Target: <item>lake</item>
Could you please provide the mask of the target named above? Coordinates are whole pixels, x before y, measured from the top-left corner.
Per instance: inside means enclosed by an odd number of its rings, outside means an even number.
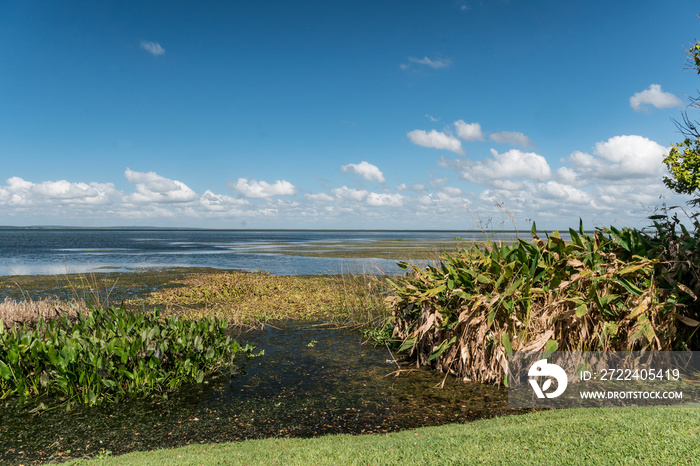
[[[141,270],[145,268],[200,267],[254,271],[266,271],[278,275],[307,274],[332,274],[341,272],[349,268],[353,270],[377,267],[387,273],[397,273],[396,260],[367,257],[348,259],[336,257],[312,257],[304,254],[317,250],[324,251],[331,247],[342,248],[395,241],[397,246],[403,246],[405,241],[454,241],[456,237],[468,241],[484,241],[485,235],[479,231],[347,231],[311,230],[190,230],[122,229],[55,229],[45,228],[11,229],[0,229],[0,275],[34,275]],[[503,231],[488,235],[493,239],[512,240],[515,236],[514,232]]]

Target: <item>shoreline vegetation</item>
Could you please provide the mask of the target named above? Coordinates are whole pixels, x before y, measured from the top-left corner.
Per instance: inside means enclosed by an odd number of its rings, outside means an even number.
[[[506,382],[508,363],[514,351],[540,351],[546,354],[558,351],[691,351],[700,349],[700,305],[700,231],[692,234],[676,221],[655,222],[656,232],[646,233],[632,229],[601,229],[588,236],[581,227],[569,230],[570,241],[564,241],[557,232],[543,239],[539,237],[533,222],[531,242],[520,239],[512,245],[495,244],[445,255],[437,265],[424,267],[401,263],[407,274],[393,285],[395,293],[387,300],[395,318],[393,335],[401,341],[400,350],[408,351],[419,366],[428,366],[466,380],[500,384]]]
[[[399,263],[408,273],[393,278],[376,271],[357,271],[340,275],[278,276],[265,273],[198,269],[147,270],[135,273],[107,273],[68,276],[0,277],[0,305],[1,331],[8,335],[23,322],[36,339],[56,314],[64,324],[63,335],[70,335],[70,325],[92,326],[94,309],[106,309],[112,320],[120,321],[117,311],[153,317],[135,350],[142,365],[160,366],[160,344],[149,339],[163,332],[158,318],[173,319],[172,330],[182,322],[206,322],[201,329],[261,326],[279,320],[326,321],[363,328],[366,337],[408,356],[416,363],[464,380],[502,384],[508,357],[513,351],[596,350],[698,350],[700,317],[697,297],[700,293],[700,251],[697,226],[692,234],[675,219],[654,219],[656,231],[602,229],[589,236],[582,228],[569,230],[569,241],[562,239],[557,232],[540,239],[533,224],[532,241],[520,239],[510,244],[488,241],[482,244],[456,242],[445,249],[416,243],[415,249],[425,262]],[[369,441],[339,435],[309,440],[273,440],[207,448],[219,455],[258,455],[266,449],[268,461],[323,462],[328,446],[340,449],[347,461],[374,462],[387,447],[396,461],[417,458],[405,448],[420,450],[415,435],[429,445],[445,443],[443,462],[464,458],[464,442],[484,446],[481,453],[469,450],[480,461],[551,461],[561,431],[544,435],[548,442],[535,441],[534,436],[571,419],[567,413],[556,411],[487,420],[480,424],[446,426],[374,437]],[[688,463],[699,454],[697,446],[676,449],[675,442],[693,443],[698,429],[674,433],[674,425],[697,426],[698,406],[686,409],[630,409],[572,410],[575,425],[587,426],[591,440],[609,445],[596,454],[584,443],[567,450],[572,463],[583,453],[588,459],[612,462],[621,459],[617,436],[630,437],[625,428],[645,429],[645,440],[626,442],[630,457],[642,462],[659,425],[671,422],[659,436],[662,457]],[[27,343],[16,343],[12,354],[0,347],[0,360],[10,359],[0,365],[2,398],[9,399],[16,390],[21,402],[54,383],[38,358],[29,385],[11,386],[7,380],[17,379],[18,351],[29,351]],[[190,448],[136,454],[139,462],[155,461],[165,454],[168,462],[188,461]],[[522,440],[520,450],[496,446],[487,431],[504,429]],[[96,393],[76,385],[73,389],[82,403],[95,404]],[[409,243],[398,238],[381,243],[393,254]],[[186,364],[182,371],[201,383],[205,372]],[[206,346],[191,333],[192,347],[201,353],[219,353]],[[372,247],[336,248],[362,255],[376,248]],[[225,457],[207,456],[196,461],[217,462]],[[353,453],[360,444],[368,453]],[[652,420],[640,428],[641,417]],[[119,463],[119,458],[99,458]],[[221,349],[230,362],[232,354]],[[104,370],[104,363],[94,364]]]

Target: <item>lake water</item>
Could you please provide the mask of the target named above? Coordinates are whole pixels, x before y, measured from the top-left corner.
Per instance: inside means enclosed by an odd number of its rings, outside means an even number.
[[[252,271],[265,271],[279,275],[302,274],[325,274],[338,273],[348,269],[355,271],[377,266],[386,273],[396,272],[396,260],[378,259],[347,259],[286,255],[280,254],[279,247],[293,245],[313,250],[315,244],[325,244],[332,242],[347,244],[396,239],[452,240],[458,236],[467,240],[479,240],[485,238],[481,232],[457,231],[339,231],[289,230],[195,230],[81,229],[0,229],[0,275],[21,275],[83,273],[93,271],[134,271],[145,268],[194,267],[206,267]],[[504,232],[499,236],[506,239],[514,237],[512,233]]]

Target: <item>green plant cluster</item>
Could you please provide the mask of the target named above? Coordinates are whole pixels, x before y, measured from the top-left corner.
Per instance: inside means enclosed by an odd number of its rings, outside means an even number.
[[[684,141],[674,144],[668,155],[665,156],[663,161],[670,173],[671,177],[664,177],[663,181],[668,188],[680,194],[695,195],[700,187],[700,139],[696,139],[686,138]],[[690,204],[698,204],[699,199],[692,199]]]
[[[680,194],[685,194],[695,196],[688,203],[694,206],[700,205],[700,198],[698,194],[700,190],[700,129],[698,122],[689,118],[687,113],[683,112],[683,122],[678,122],[674,120],[681,133],[686,136],[684,141],[674,144],[669,153],[665,156],[663,161],[671,175],[663,178],[664,184],[670,189]],[[700,74],[700,42],[696,40],[686,51],[688,68]],[[690,102],[689,107],[700,108],[700,96],[689,97]]]
[[[182,320],[175,316],[161,317],[158,311],[138,313],[130,312],[121,307],[91,309],[87,314],[79,314],[74,320],[61,316],[6,330],[0,321],[0,399],[18,397],[21,405],[27,399],[50,395],[56,395],[70,406],[75,403],[92,405],[116,401],[135,396],[158,394],[164,395],[187,382],[202,382],[206,374],[233,369],[234,359],[242,352],[250,355],[252,347],[239,348],[237,342],[224,334],[228,324],[222,320],[206,318],[195,321]]]
[[[392,282],[396,292],[389,300],[395,319],[394,335],[403,341],[401,349],[416,357],[418,362],[472,380],[501,383],[511,351],[689,349],[699,325],[696,297],[700,292],[699,269],[700,249],[697,234],[690,234],[684,227],[676,234],[677,221],[656,222],[657,233],[649,234],[633,229],[597,229],[592,237],[584,232],[581,224],[578,230],[570,229],[571,242],[567,242],[556,233],[542,241],[532,227],[533,242],[520,239],[513,245],[490,244],[485,247],[445,255],[439,264],[422,268],[404,263],[399,265],[409,270],[403,281]]]

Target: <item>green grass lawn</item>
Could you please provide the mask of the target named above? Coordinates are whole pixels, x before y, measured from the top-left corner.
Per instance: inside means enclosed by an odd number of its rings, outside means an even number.
[[[618,408],[557,410],[483,420],[461,425],[454,424],[379,435],[355,436],[337,435],[308,439],[268,439],[222,444],[201,444],[173,449],[131,453],[117,457],[105,456],[92,460],[90,464],[137,464],[141,465],[184,464],[565,464],[698,464],[700,460],[700,406],[689,408]],[[72,464],[87,464],[85,460]]]

